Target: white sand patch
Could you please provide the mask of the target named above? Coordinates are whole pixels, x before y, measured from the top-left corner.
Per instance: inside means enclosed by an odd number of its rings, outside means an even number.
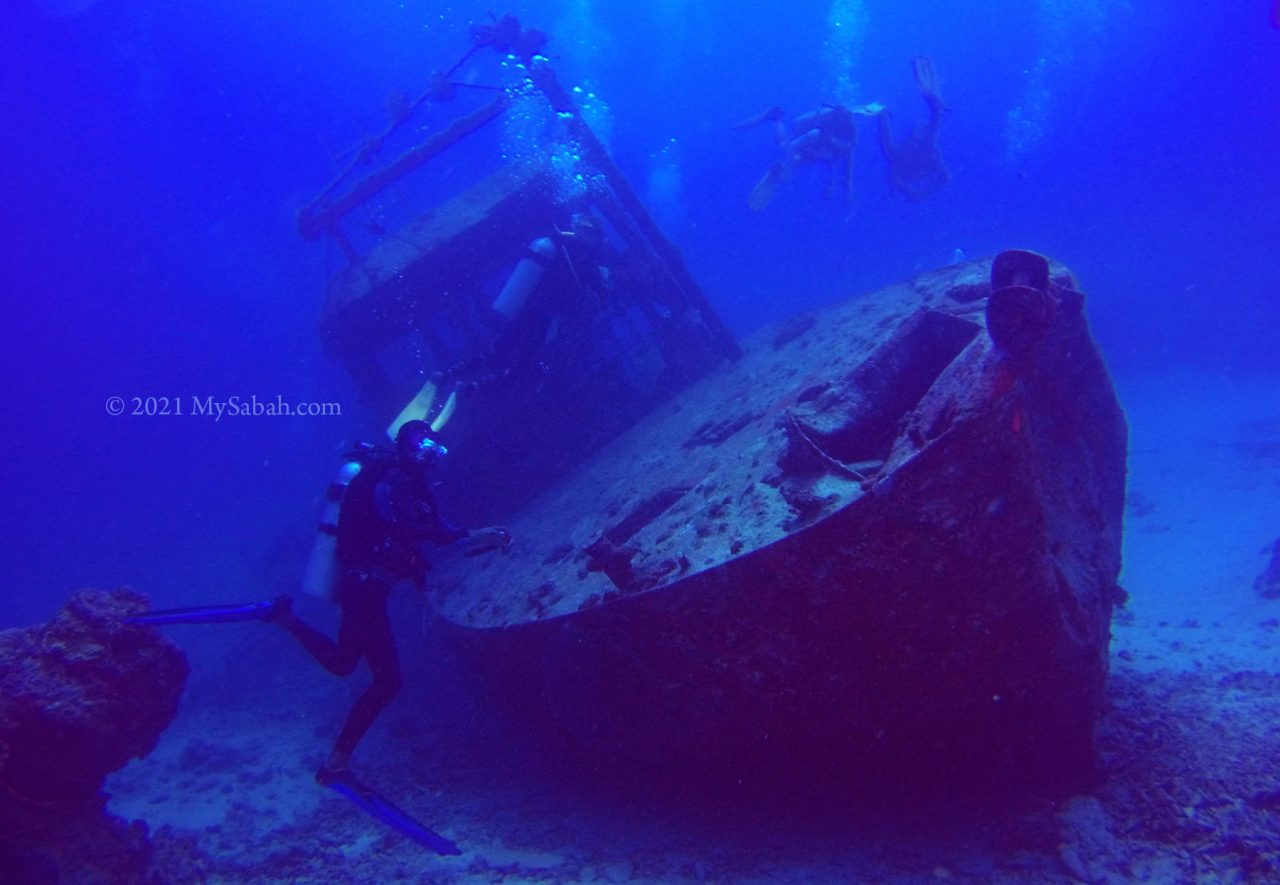
[[[1123,583],[1132,596],[1129,615],[1116,626],[1113,652],[1129,654],[1142,668],[1188,668],[1213,663],[1225,667],[1275,670],[1280,664],[1274,653],[1276,631],[1259,625],[1280,615],[1280,605],[1258,598],[1252,589],[1253,580],[1267,563],[1261,549],[1280,536],[1280,457],[1270,457],[1266,428],[1280,425],[1280,384],[1273,379],[1185,375],[1120,380],[1117,385],[1131,423],[1130,506],[1126,514]]]
[[[187,831],[207,831],[227,825],[245,814],[259,816],[275,825],[291,825],[312,815],[321,796],[310,769],[301,760],[316,753],[314,746],[301,751],[300,745],[314,741],[308,730],[267,727],[238,718],[200,712],[177,719],[152,755],[125,768],[109,779],[110,810],[129,820],[145,820],[153,830],[165,826]]]

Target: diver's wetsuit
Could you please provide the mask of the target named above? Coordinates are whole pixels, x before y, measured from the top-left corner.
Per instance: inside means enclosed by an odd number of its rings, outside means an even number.
[[[287,628],[326,670],[343,677],[353,672],[361,657],[368,662],[374,681],[353,705],[333,750],[348,757],[378,715],[399,692],[401,685],[400,666],[387,613],[387,602],[392,585],[405,578],[421,582],[426,570],[417,547],[423,540],[445,545],[467,537],[468,531],[450,525],[440,517],[425,478],[413,475],[394,464],[382,467],[368,466],[354,479],[344,496],[338,527],[336,553],[341,574],[338,588],[341,616],[337,643],[298,619]]]

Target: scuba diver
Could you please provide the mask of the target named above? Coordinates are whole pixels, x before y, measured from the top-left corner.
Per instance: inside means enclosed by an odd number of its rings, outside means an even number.
[[[590,212],[575,213],[569,230],[555,230],[553,237],[541,237],[531,242],[491,306],[501,329],[491,343],[479,353],[430,376],[435,385],[453,383],[458,391],[475,391],[517,376],[551,372],[551,350],[571,348],[583,340],[585,330],[608,295],[610,280],[606,260],[609,247],[603,230]]]
[[[498,526],[469,531],[452,526],[440,516],[429,482],[448,449],[435,440],[429,422],[415,418],[399,426],[394,451],[365,445],[353,452],[329,490],[320,536],[303,587],[310,593],[336,599],[342,610],[336,643],[295,615],[289,596],[238,606],[213,606],[142,613],[126,619],[136,625],[228,622],[254,620],[273,622],[297,639],[326,670],[342,677],[352,674],[362,657],[368,664],[374,680],[351,708],[329,756],[316,773],[317,783],[331,787],[369,813],[442,855],[460,853],[455,843],[431,831],[354,777],[349,760],[357,744],[401,688],[400,664],[386,607],[393,586],[407,580],[423,590],[427,565],[419,546],[428,541],[440,546],[461,543],[467,556],[509,546],[510,532]]]
[[[842,105],[827,104],[796,119],[789,130],[784,122],[784,111],[779,107],[773,107],[759,115],[734,125],[734,129],[748,127],[771,121],[775,124],[775,131],[781,154],[752,190],[748,202],[752,211],[761,212],[772,201],[778,182],[789,180],[795,166],[821,162],[828,167],[829,176],[823,197],[830,198],[839,186],[847,203],[852,203],[853,187],[853,154],[857,139],[854,117],[855,111]]]
[[[342,677],[351,674],[363,657],[374,676],[371,685],[355,702],[328,758],[315,776],[322,785],[350,777],[350,755],[371,724],[401,689],[400,669],[386,606],[393,585],[409,580],[424,590],[427,565],[419,546],[426,541],[442,546],[464,541],[469,553],[509,544],[510,537],[505,528],[492,527],[470,531],[452,526],[440,516],[430,486],[432,474],[448,450],[434,439],[426,420],[410,420],[401,426],[395,438],[395,454],[373,448],[353,453],[367,462],[344,489],[336,529],[336,596],[342,610],[337,643],[299,619],[284,596],[273,620],[297,639],[326,670]]]
[[[499,18],[490,13],[491,22],[487,23],[473,24],[470,29],[473,46],[472,52],[483,47],[491,47],[501,53],[514,55],[525,65],[531,64],[535,56],[541,53],[549,39],[546,33],[536,28],[522,28],[517,17],[511,14],[506,14]]]
[[[941,118],[947,110],[940,96],[937,76],[930,58],[918,55],[913,61],[913,71],[922,96],[929,108],[928,121],[917,121],[908,136],[898,143],[894,143],[890,112],[886,107],[878,115],[878,129],[880,148],[888,164],[890,186],[912,202],[922,202],[949,183],[950,175],[939,155],[937,141]]]

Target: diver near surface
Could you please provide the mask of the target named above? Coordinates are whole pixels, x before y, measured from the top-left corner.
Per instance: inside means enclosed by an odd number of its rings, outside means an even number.
[[[440,545],[463,543],[468,556],[508,546],[511,534],[498,526],[469,531],[449,525],[440,515],[430,487],[431,477],[448,450],[434,439],[429,422],[415,418],[402,424],[395,435],[395,451],[369,446],[353,452],[329,490],[327,508],[304,588],[318,595],[335,596],[342,613],[336,642],[296,617],[289,596],[243,605],[211,606],[141,613],[127,618],[128,623],[144,626],[187,623],[216,623],[255,620],[273,622],[294,636],[326,670],[340,676],[350,675],[364,658],[374,678],[350,710],[330,754],[315,775],[318,783],[332,788],[375,817],[441,855],[460,854],[457,845],[429,829],[354,777],[349,762],[356,745],[401,688],[400,663],[386,609],[392,587],[408,579],[423,590],[427,565],[419,546],[427,541]],[[315,569],[320,559],[327,568]]]
[[[583,211],[574,215],[569,230],[555,230],[554,236],[537,238],[529,245],[491,306],[501,330],[483,351],[431,376],[433,383],[454,383],[459,391],[472,391],[506,381],[514,376],[533,376],[550,372],[552,352],[570,350],[585,338],[585,330],[609,294],[608,245],[603,231],[593,215]],[[573,355],[561,353],[562,359]]]
[[[783,109],[775,106],[754,117],[736,124],[732,128],[744,128],[772,121],[781,154],[752,190],[748,200],[750,210],[760,212],[772,201],[778,182],[789,180],[795,166],[817,163],[826,164],[829,176],[823,197],[830,198],[839,186],[845,203],[851,203],[853,194],[853,154],[857,139],[854,111],[842,105],[827,104],[797,118],[789,129],[785,124]]]
[[[912,202],[921,202],[946,186],[951,177],[938,152],[937,141],[942,116],[947,110],[940,96],[937,76],[930,58],[918,55],[913,61],[913,72],[922,96],[929,108],[928,121],[917,121],[908,136],[898,142],[894,142],[890,111],[886,107],[878,113],[878,131],[880,148],[887,162],[890,186]]]

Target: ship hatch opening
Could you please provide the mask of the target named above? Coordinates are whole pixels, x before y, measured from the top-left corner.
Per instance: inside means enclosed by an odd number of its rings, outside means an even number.
[[[980,332],[980,326],[948,314],[928,310],[905,321],[897,335],[873,351],[870,356],[843,379],[812,400],[797,405],[791,414],[809,439],[829,457],[848,465],[887,460],[903,418],[918,404],[948,366]]]

